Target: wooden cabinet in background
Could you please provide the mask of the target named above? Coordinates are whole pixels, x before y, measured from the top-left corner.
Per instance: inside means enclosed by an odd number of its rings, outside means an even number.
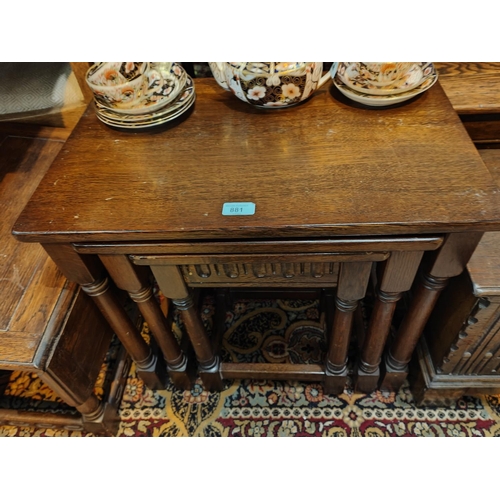
[[[500,233],[485,233],[467,266],[467,270],[459,276],[451,280],[450,286],[443,292],[431,317],[417,351],[419,368],[414,371],[413,391],[418,403],[436,403],[446,398],[454,399],[466,394],[487,393],[500,393]],[[483,160],[500,185],[500,149],[480,150]]]
[[[500,62],[444,62],[442,63],[434,63],[439,75],[439,80],[447,96],[450,100],[455,110],[459,115],[471,139],[479,146],[490,144],[500,144]]]

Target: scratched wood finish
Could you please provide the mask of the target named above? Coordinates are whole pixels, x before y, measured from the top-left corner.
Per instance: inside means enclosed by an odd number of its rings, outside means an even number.
[[[327,85],[301,106],[283,110],[255,110],[218,86],[212,79],[198,79],[195,83],[198,97],[192,115],[172,126],[137,133],[114,130],[98,121],[91,104],[13,228],[17,237],[26,241],[121,241],[259,238],[419,234],[500,228],[500,197],[479,155],[439,83],[413,101],[391,109],[364,109],[339,100]],[[221,213],[223,203],[229,201],[252,201],[256,203],[256,214],[250,217],[224,217]]]

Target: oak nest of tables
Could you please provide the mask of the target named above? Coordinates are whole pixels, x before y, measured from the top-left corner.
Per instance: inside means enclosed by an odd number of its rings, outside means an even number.
[[[300,106],[281,110],[257,111],[220,88],[211,78],[195,81],[197,99],[192,114],[173,124],[140,132],[117,131],[98,121],[90,105],[12,229],[18,240],[40,243],[69,280],[76,282],[94,299],[137,365],[139,375],[153,388],[165,385],[164,366],[176,385],[189,388],[191,381],[186,350],[181,347],[153,296],[150,278],[151,272],[165,296],[180,310],[203,383],[208,390],[220,389],[224,378],[266,378],[320,380],[328,393],[342,392],[347,378],[347,354],[354,313],[366,293],[370,276],[375,273],[377,294],[356,367],[356,388],[366,392],[380,386],[395,389],[403,383],[411,356],[439,294],[450,278],[461,273],[485,231],[500,230],[500,193],[438,81],[430,90],[400,107],[370,109],[347,101],[334,89],[325,87]],[[217,343],[205,333],[192,291],[201,287],[222,288],[335,289],[326,359],[319,365],[229,364],[220,360]],[[162,353],[158,355],[147,345],[116,299],[115,286],[127,291],[139,307]],[[411,304],[392,342],[386,347],[396,302],[414,285]],[[224,203],[255,203],[253,215],[223,215]]]

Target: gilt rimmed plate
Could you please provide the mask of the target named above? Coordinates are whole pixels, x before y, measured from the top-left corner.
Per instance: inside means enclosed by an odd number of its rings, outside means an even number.
[[[182,108],[186,102],[194,92],[194,85],[192,79],[188,76],[184,87],[173,102],[168,103],[158,110],[141,114],[142,115],[133,114],[117,113],[114,109],[110,109],[101,105],[100,103],[96,101],[96,112],[99,116],[109,120],[130,123],[137,123],[160,119]]]
[[[178,64],[174,62],[167,72],[162,67],[162,63],[150,63],[151,68],[161,72],[164,82],[162,86],[158,88],[154,88],[154,83],[149,81],[145,82],[142,90],[143,93],[150,94],[146,99],[134,105],[121,108],[115,106],[111,106],[105,101],[96,97],[95,101],[100,105],[101,109],[105,108],[113,112],[125,115],[142,115],[153,112],[162,108],[176,99],[186,82],[187,78],[187,74],[183,68]]]
[[[161,125],[169,122],[179,117],[191,108],[194,103],[196,99],[196,94],[193,94],[190,100],[186,102],[184,107],[176,112],[168,115],[159,119],[143,122],[145,123],[133,123],[108,120],[98,115],[97,116],[102,122],[108,125],[113,127],[132,130],[136,130],[148,128]]]
[[[136,124],[153,123],[175,114],[180,111],[182,112],[191,101],[194,94],[194,86],[191,79],[188,80],[192,85],[187,85],[183,91],[174,102],[165,106],[165,108],[152,113],[148,113],[143,115],[124,115],[117,113],[115,113],[107,109],[101,109],[97,108],[96,111],[99,117],[111,122],[134,125]]]
[[[98,113],[97,114],[98,119],[108,125],[113,127],[132,130],[135,129],[141,129],[148,128],[164,124],[177,118],[189,110],[196,100],[196,93],[193,92],[188,99],[184,100],[181,107],[162,116],[157,117],[141,121],[142,122],[127,122],[122,120],[105,118]]]
[[[346,85],[336,76],[333,82],[337,89],[344,95],[350,99],[361,104],[372,107],[378,107],[389,106],[407,101],[429,89],[437,81],[438,77],[437,73],[434,70],[433,73],[427,76],[418,87],[406,92],[394,95],[370,95],[356,91]]]
[[[348,62],[344,63],[339,63],[337,74],[340,80],[348,87],[358,92],[370,95],[388,95],[392,96],[410,91],[420,86],[427,77],[435,71],[432,63],[413,63],[409,68],[402,71],[400,76],[394,81],[385,80],[382,73],[373,72],[369,63],[357,62]],[[398,64],[408,65],[408,63],[386,63],[391,64],[395,67]]]

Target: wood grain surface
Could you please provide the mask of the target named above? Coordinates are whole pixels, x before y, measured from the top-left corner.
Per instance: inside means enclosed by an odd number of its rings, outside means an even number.
[[[47,325],[58,302],[65,293],[64,289],[66,280],[54,264],[39,245],[23,245],[10,234],[11,227],[62,146],[61,142],[13,137],[6,137],[0,145],[0,206],[2,215],[0,221],[0,363],[4,368],[31,364],[35,362],[35,355],[44,335]]]
[[[500,113],[500,62],[443,62],[434,64],[439,74],[439,80],[454,108],[460,114]]]
[[[499,191],[439,83],[416,99],[391,109],[369,109],[347,101],[328,84],[303,105],[283,110],[256,110],[222,89],[211,79],[197,79],[195,84],[198,97],[193,112],[175,124],[138,132],[114,130],[98,121],[91,104],[14,227],[14,235],[25,241],[57,242],[228,239],[413,234],[500,229],[500,196]],[[257,204],[255,216],[229,217],[221,215],[223,202],[251,201]]]

